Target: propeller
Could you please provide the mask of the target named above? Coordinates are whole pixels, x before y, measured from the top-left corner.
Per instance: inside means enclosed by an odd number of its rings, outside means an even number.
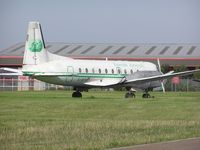
[[[163,74],[161,70],[161,67],[159,58],[157,58],[158,70],[161,74]],[[161,82],[161,87],[163,91],[164,94],[165,92],[165,88],[163,80],[159,82]]]

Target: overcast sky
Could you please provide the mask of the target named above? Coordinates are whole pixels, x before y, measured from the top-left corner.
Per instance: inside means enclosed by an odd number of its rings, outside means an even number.
[[[26,37],[27,27],[29,21],[39,21],[42,26],[45,41],[52,42],[81,43],[200,43],[200,0],[0,0],[0,50],[6,48],[19,42],[24,42]]]

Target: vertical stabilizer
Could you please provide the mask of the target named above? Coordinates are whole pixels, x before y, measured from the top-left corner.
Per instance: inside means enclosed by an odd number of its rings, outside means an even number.
[[[29,22],[28,29],[28,31],[26,40],[24,56],[23,61],[23,65],[36,65],[44,63],[48,61],[48,53],[46,49],[45,50],[45,45],[42,33],[41,27],[39,22]]]

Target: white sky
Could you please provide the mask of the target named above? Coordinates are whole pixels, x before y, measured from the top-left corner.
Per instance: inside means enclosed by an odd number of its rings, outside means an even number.
[[[29,21],[39,21],[42,25],[45,41],[52,42],[81,43],[200,43],[200,0],[0,0],[0,50],[6,48],[19,42],[24,42],[26,37],[27,27]]]

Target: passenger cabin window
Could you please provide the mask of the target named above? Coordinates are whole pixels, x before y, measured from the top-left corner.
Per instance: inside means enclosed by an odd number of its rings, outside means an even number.
[[[108,72],[107,67],[105,70],[106,75]]]
[[[92,69],[92,73],[95,73],[95,71],[93,67]]]
[[[101,74],[101,69],[97,70],[99,71],[99,74]]]
[[[111,70],[112,74],[114,74],[114,69]]]
[[[127,72],[125,68],[124,70],[124,74],[127,74]]]
[[[86,68],[85,67],[85,72],[88,73],[88,69]]]
[[[133,74],[133,70],[131,68],[130,73]]]
[[[82,71],[80,67],[79,69],[79,73],[83,72]]]

